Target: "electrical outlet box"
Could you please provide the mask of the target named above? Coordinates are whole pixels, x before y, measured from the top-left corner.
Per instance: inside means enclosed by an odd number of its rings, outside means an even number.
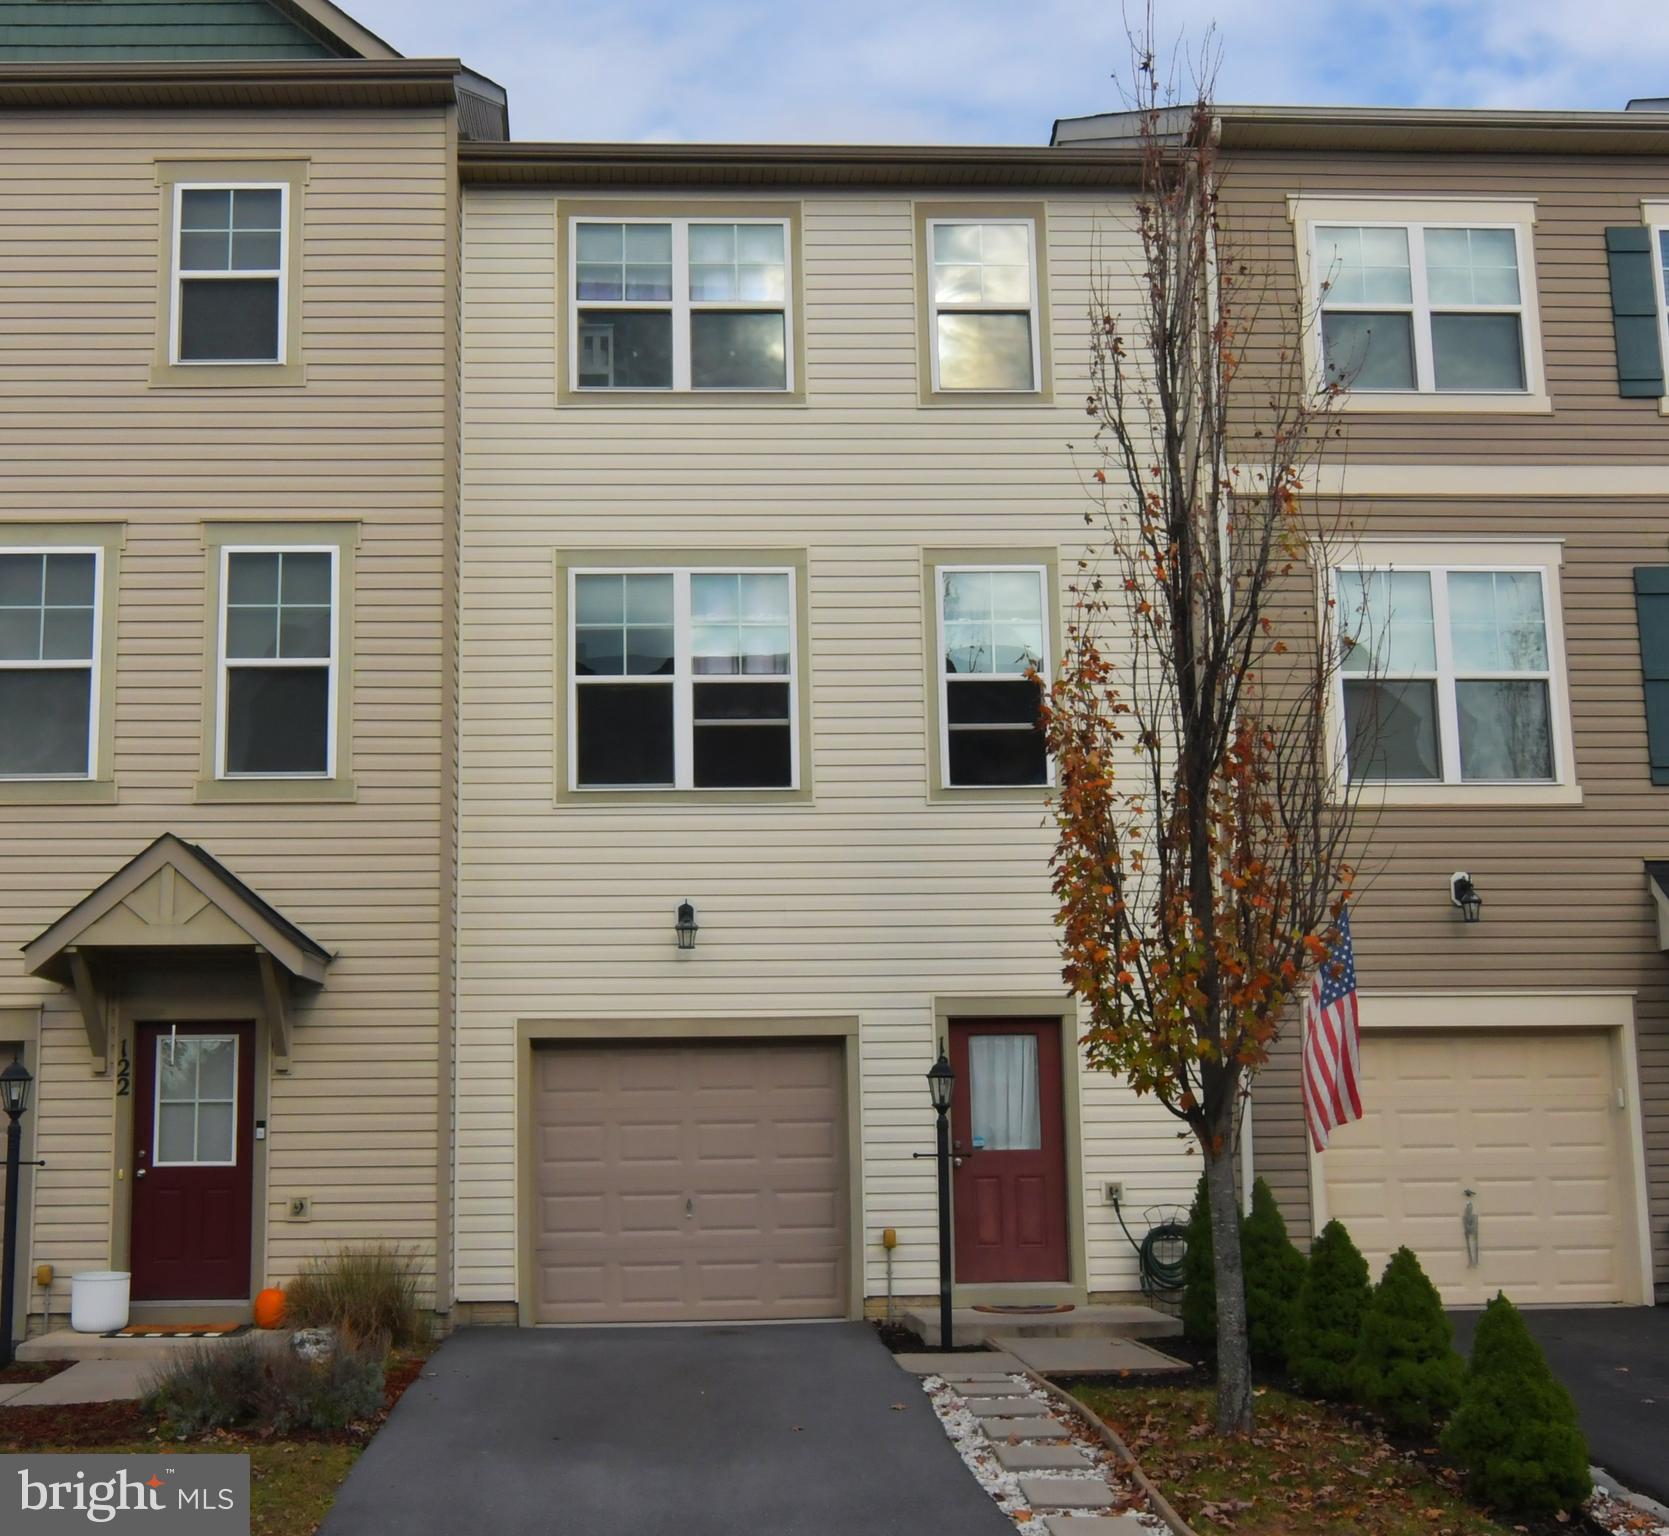
[[[309,1220],[311,1215],[311,1204],[310,1197],[300,1196],[289,1199],[289,1218],[293,1220]]]
[[[1124,1185],[1118,1181],[1109,1181],[1104,1184],[1104,1202],[1111,1205],[1122,1204],[1124,1197]]]

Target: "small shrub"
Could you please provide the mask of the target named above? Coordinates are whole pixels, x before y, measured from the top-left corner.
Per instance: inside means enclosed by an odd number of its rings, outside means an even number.
[[[353,1339],[387,1338],[395,1348],[422,1346],[429,1341],[429,1327],[418,1301],[417,1258],[396,1244],[344,1248],[329,1258],[314,1261],[285,1288],[285,1319],[287,1328],[332,1327]]]
[[[1288,1237],[1284,1219],[1267,1183],[1261,1177],[1254,1182],[1251,1212],[1242,1225],[1242,1246],[1245,1280],[1248,1334],[1251,1357],[1255,1364],[1277,1370],[1285,1367],[1292,1312],[1306,1273],[1306,1259]]]
[[[1365,1314],[1351,1373],[1356,1399],[1394,1429],[1412,1435],[1427,1435],[1453,1411],[1460,1399],[1464,1365],[1452,1346],[1452,1330],[1437,1293],[1412,1252],[1404,1246],[1390,1258]]]
[[[1193,1342],[1207,1346],[1215,1344],[1217,1322],[1213,1246],[1211,1233],[1209,1193],[1204,1176],[1199,1181],[1187,1224],[1186,1249],[1183,1265],[1184,1287],[1182,1302],[1182,1322],[1185,1337]]]
[[[200,1345],[164,1367],[152,1380],[141,1406],[159,1419],[168,1436],[190,1438],[221,1430],[255,1428],[278,1435],[301,1431],[338,1430],[380,1412],[383,1403],[385,1342],[341,1345],[317,1364],[302,1360],[283,1342],[247,1338],[220,1345]]]
[[[1518,1312],[1503,1295],[1496,1296],[1480,1319],[1459,1409],[1442,1436],[1442,1450],[1466,1471],[1469,1490],[1486,1504],[1513,1515],[1532,1516],[1573,1509],[1591,1493],[1587,1447],[1570,1393],[1554,1378],[1543,1353]]]
[[[1342,1223],[1330,1220],[1312,1244],[1308,1267],[1293,1310],[1288,1336],[1288,1367],[1302,1392],[1322,1399],[1343,1400],[1351,1394],[1351,1368],[1372,1290],[1368,1265]]]

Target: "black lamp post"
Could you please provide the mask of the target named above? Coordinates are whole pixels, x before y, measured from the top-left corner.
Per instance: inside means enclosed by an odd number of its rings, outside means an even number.
[[[941,1041],[939,1057],[927,1074],[932,1104],[936,1114],[936,1155],[938,1185],[940,1328],[941,1349],[953,1348],[951,1222],[951,1155],[948,1117],[955,1083],[955,1075]]]
[[[15,1060],[0,1076],[0,1104],[7,1116],[5,1167],[5,1209],[3,1243],[3,1258],[0,1262],[0,1369],[10,1366],[13,1359],[14,1294],[16,1277],[22,1130],[20,1120],[28,1108],[33,1079],[21,1061]]]

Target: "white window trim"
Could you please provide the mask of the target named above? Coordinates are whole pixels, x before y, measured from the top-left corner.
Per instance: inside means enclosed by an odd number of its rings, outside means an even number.
[[[1555,777],[1551,780],[1460,780],[1459,745],[1452,662],[1444,669],[1452,644],[1448,631],[1447,584],[1433,581],[1432,598],[1437,661],[1439,745],[1445,776],[1442,781],[1362,780],[1354,784],[1349,780],[1343,690],[1347,675],[1337,666],[1329,694],[1327,730],[1336,801],[1357,793],[1367,806],[1573,805],[1583,801],[1576,773],[1560,583],[1563,546],[1482,540],[1452,542],[1387,540],[1361,543],[1322,573],[1322,611],[1333,615],[1323,642],[1336,647],[1340,627],[1349,621],[1338,598],[1338,576],[1353,571],[1518,571],[1540,574],[1549,663],[1547,673],[1503,673],[1502,677],[1544,678],[1548,682]],[[1382,673],[1348,675],[1377,681]]]
[[[717,214],[665,215],[618,215],[591,213],[569,215],[567,279],[569,378],[571,392],[588,397],[630,396],[637,393],[778,397],[796,390],[796,341],[793,322],[793,223],[786,217]],[[581,300],[578,291],[578,227],[585,224],[670,225],[672,237],[672,298],[668,300]],[[590,310],[645,311],[669,312],[672,317],[673,382],[670,386],[582,387],[579,382],[580,309]],[[784,293],[782,300],[691,300],[690,291],[689,227],[696,223],[779,227],[783,233]],[[785,377],[783,386],[693,386],[691,379],[691,314],[704,311],[782,314],[785,346]]]
[[[32,545],[0,545],[0,555],[12,556],[91,555],[94,559],[94,586],[92,652],[90,662],[58,660],[0,661],[0,671],[62,671],[86,666],[90,672],[87,771],[81,774],[0,774],[0,783],[77,783],[95,780],[98,775],[103,667],[105,550],[99,546],[57,545]]]
[[[1290,196],[1287,201],[1288,218],[1295,227],[1299,285],[1303,308],[1301,334],[1306,374],[1317,393],[1327,388],[1321,333],[1321,283],[1327,279],[1315,256],[1315,229],[1322,225],[1410,227],[1410,259],[1416,299],[1426,290],[1423,236],[1416,247],[1415,227],[1508,228],[1515,232],[1519,273],[1521,330],[1525,380],[1524,391],[1342,390],[1333,407],[1345,413],[1551,414],[1553,407],[1546,388],[1533,234],[1536,220],[1535,200],[1456,197],[1398,198],[1362,194],[1350,196]],[[1414,308],[1417,369],[1422,346],[1428,363],[1417,378],[1431,380],[1429,306],[1424,312],[1424,340],[1421,310]],[[1512,306],[1455,306],[1453,312],[1511,312]],[[1354,306],[1378,312],[1408,307],[1388,304]]]
[[[926,219],[926,299],[931,311],[928,317],[931,387],[934,394],[1037,396],[1043,392],[1043,378],[1039,281],[1036,221],[1030,217],[1009,215],[934,217]],[[1015,314],[1015,304],[966,301],[941,303],[934,297],[935,234],[941,225],[1022,226],[1027,234],[1029,261],[1029,298],[1027,307],[1032,353],[1032,386],[1021,389],[967,389],[942,385],[940,375],[938,319],[941,313],[976,313]]]
[[[152,1066],[153,1081],[151,1167],[187,1168],[198,1167],[234,1167],[238,1165],[239,1076],[241,1064],[241,1041],[236,1034],[226,1036],[194,1034],[185,1038],[196,1040],[229,1040],[233,1045],[231,1106],[232,1110],[231,1141],[231,1158],[226,1160],[209,1160],[169,1161],[161,1159],[160,1150],[161,1127],[162,1048],[173,1036],[157,1034],[153,1047],[156,1053]],[[198,1107],[204,1102],[215,1103],[228,1102],[220,1099],[204,1100],[195,1097],[191,1102]],[[197,1122],[194,1118],[194,1152]]]
[[[715,795],[787,793],[801,787],[800,684],[797,571],[787,565],[716,564],[708,565],[610,565],[570,567],[567,573],[567,784],[576,795],[597,794],[690,792]],[[788,718],[790,733],[790,782],[785,785],[747,786],[699,786],[694,781],[694,688],[698,682],[691,665],[691,619],[690,577],[699,574],[780,575],[786,579],[789,598],[787,622],[789,635]],[[581,785],[578,778],[578,691],[584,684],[577,673],[577,581],[582,576],[617,576],[670,575],[673,579],[674,609],[674,670],[670,677],[673,693],[674,782],[670,784]],[[665,674],[605,675],[593,679],[599,683],[624,683],[665,686],[670,678]],[[718,682],[739,680],[730,674],[704,674],[699,681]],[[785,681],[783,674],[753,674],[758,683]]]
[[[219,551],[219,612],[217,616],[216,675],[216,711],[214,761],[215,779],[233,782],[291,781],[318,782],[335,779],[338,741],[342,609],[340,592],[341,548],[333,544],[226,544]],[[327,658],[229,658],[227,654],[227,623],[229,608],[229,565],[233,555],[264,554],[326,554],[330,557],[331,593],[330,651]],[[232,773],[226,769],[226,736],[229,678],[232,669],[319,667],[328,667],[325,771],[317,773]]]
[[[1055,780],[1053,756],[1045,755],[1045,777],[1041,785],[1018,784],[984,785],[955,783],[951,776],[950,737],[948,694],[951,683],[945,664],[944,576],[957,573],[1024,572],[1037,577],[1043,634],[1043,653],[1038,668],[1045,695],[1050,685],[1049,659],[1052,643],[1049,615],[1049,572],[1045,566],[1030,562],[1014,564],[988,562],[943,564],[933,566],[937,642],[935,651],[938,698],[939,751],[941,788],[956,791],[1011,793],[1017,789],[1039,789],[1053,787]],[[1024,681],[1023,673],[968,673],[969,680]]]
[[[288,340],[290,200],[291,188],[288,182],[254,181],[176,182],[174,189],[170,287],[169,360],[170,366],[215,368],[272,367],[286,365]],[[278,191],[280,197],[279,268],[219,271],[183,270],[181,260],[183,237],[183,198],[188,191],[223,191]],[[188,359],[181,356],[183,324],[182,282],[249,278],[268,279],[276,276],[278,285],[277,348],[275,357],[258,359]]]

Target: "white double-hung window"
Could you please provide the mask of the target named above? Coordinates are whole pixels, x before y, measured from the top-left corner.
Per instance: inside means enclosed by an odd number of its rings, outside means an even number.
[[[1318,284],[1325,380],[1358,392],[1523,393],[1529,389],[1524,237],[1521,225],[1409,223],[1317,224],[1313,229],[1312,269]]]
[[[173,305],[169,360],[175,364],[280,364],[286,361],[287,251],[288,185],[256,183],[212,186],[184,183],[175,185]]]
[[[84,779],[92,777],[98,758],[101,636],[102,550],[55,547],[46,549],[0,548],[0,779]]]
[[[1558,784],[1570,777],[1570,745],[1562,666],[1557,651],[1552,580],[1549,566],[1448,566],[1415,564],[1338,571],[1335,614],[1340,646],[1338,696],[1348,777],[1397,784]]]
[[[570,571],[569,782],[573,789],[795,789],[800,783],[795,575],[789,568],[642,569]]]
[[[926,224],[931,320],[932,390],[1035,393],[1041,378],[1039,299],[1035,222],[1028,218],[955,219],[930,217]]]
[[[782,218],[573,218],[569,220],[570,372],[574,391],[788,391],[794,387],[789,220]]]
[[[1049,783],[1049,764],[1040,719],[1049,650],[1046,570],[1040,566],[943,566],[935,574],[938,610],[940,755],[944,789],[1040,786]]]
[[[225,547],[221,553],[216,771],[219,778],[329,778],[335,773],[340,613],[338,548],[286,547]]]

